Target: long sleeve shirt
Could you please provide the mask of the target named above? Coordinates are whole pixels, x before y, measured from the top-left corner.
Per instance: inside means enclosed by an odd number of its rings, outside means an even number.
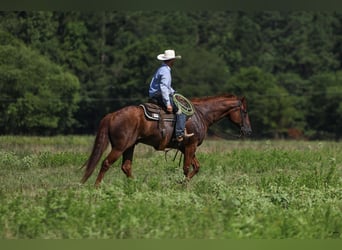
[[[152,78],[150,85],[149,92],[149,97],[152,97],[156,95],[161,94],[163,99],[163,101],[166,106],[171,105],[170,99],[170,95],[173,95],[175,91],[172,87],[171,84],[172,79],[171,74],[171,68],[167,65],[164,62],[157,70]]]

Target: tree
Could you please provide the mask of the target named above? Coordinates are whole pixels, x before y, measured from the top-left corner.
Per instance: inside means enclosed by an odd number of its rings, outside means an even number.
[[[125,105],[146,101],[148,84],[154,71],[159,63],[155,57],[165,49],[172,48],[183,57],[173,69],[174,86],[177,90],[187,96],[212,95],[227,91],[244,95],[250,100],[250,108],[255,112],[254,131],[258,129],[260,136],[280,136],[288,127],[304,130],[307,135],[324,134],[331,136],[339,135],[341,130],[337,121],[334,126],[330,117],[324,115],[313,104],[317,102],[315,92],[327,91],[328,87],[317,81],[331,82],[330,92],[339,93],[338,79],[332,80],[335,73],[341,71],[342,49],[342,15],[338,12],[308,11],[263,11],[253,12],[231,11],[100,11],[93,12],[71,11],[0,11],[0,29],[4,35],[0,37],[3,62],[0,69],[1,73],[0,109],[4,112],[11,105],[11,112],[18,112],[19,109],[41,108],[41,113],[45,112],[37,95],[51,100],[49,80],[42,82],[38,80],[50,75],[59,84],[64,77],[67,83],[74,82],[75,75],[79,82],[79,90],[70,90],[71,96],[75,93],[79,93],[80,102],[71,105],[73,111],[68,124],[61,126],[62,118],[58,118],[58,130],[68,131],[72,130],[78,133],[93,133],[103,115]],[[326,101],[333,102],[340,98],[324,92],[324,106]],[[340,103],[332,107],[334,116],[340,117]],[[55,123],[52,119],[43,126],[51,128]],[[321,119],[318,123],[310,114],[318,115]],[[40,65],[46,72],[30,67]],[[46,111],[51,107],[47,102]],[[33,64],[26,68],[23,64]],[[61,84],[65,90],[69,87]],[[31,75],[27,76],[29,70]]]
[[[279,87],[280,86],[286,90],[288,94],[287,101],[290,101],[289,106],[293,107],[291,116],[293,120],[288,124],[289,128],[292,128],[302,132],[305,136],[307,128],[307,122],[306,118],[308,113],[309,98],[310,82],[307,80],[301,78],[298,74],[292,73],[281,73],[276,76]]]
[[[179,51],[182,56],[182,59],[177,61],[173,69],[173,85],[177,91],[189,97],[198,97],[218,94],[223,92],[222,86],[226,84],[230,75],[228,67],[221,58],[217,55],[200,48],[185,48]]]
[[[329,137],[332,138],[337,139],[341,138],[342,120],[341,104],[342,102],[342,71],[339,71],[335,73],[323,73],[313,76],[310,80],[312,87],[310,91],[309,107],[308,108],[309,111],[307,115],[308,122],[310,126],[311,131],[316,131],[312,133],[315,138]]]
[[[249,68],[241,68],[239,73],[230,78],[226,87],[227,90],[238,95],[243,95],[247,98],[249,109],[249,113],[252,125],[252,128],[256,137],[262,137],[266,136],[271,137],[279,137],[286,132],[288,127],[292,124],[297,115],[296,114],[295,109],[287,91],[277,83],[276,79],[272,74],[263,72],[262,70],[256,67],[251,67]]]
[[[2,133],[13,133],[48,134],[65,133],[72,132],[73,125],[75,127],[74,113],[77,108],[79,85],[78,79],[69,73],[64,72],[61,67],[54,64],[50,61],[27,47],[5,32],[0,31],[0,86],[1,90],[0,97],[2,101],[0,112],[1,119],[0,126]]]

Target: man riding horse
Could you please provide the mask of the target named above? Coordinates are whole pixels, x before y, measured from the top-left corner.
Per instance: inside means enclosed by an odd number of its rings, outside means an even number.
[[[165,50],[164,54],[159,54],[156,58],[162,62],[161,66],[157,69],[152,78],[149,89],[149,97],[161,106],[165,107],[168,112],[176,114],[176,122],[175,133],[177,141],[179,142],[183,141],[184,137],[190,137],[194,135],[194,133],[188,134],[185,128],[185,125],[187,117],[186,115],[182,113],[173,100],[172,96],[174,95],[175,91],[171,86],[172,80],[171,73],[171,69],[176,59],[180,59],[182,57],[179,55],[176,56],[174,50]]]
[[[181,57],[175,55],[174,50],[167,50],[162,54],[158,55],[157,59],[163,61],[162,65],[158,68],[151,81],[149,93],[150,98],[157,100],[168,112],[176,113],[177,119],[175,132],[177,140],[172,140],[174,131],[173,114],[171,121],[159,123],[159,119],[152,119],[147,116],[144,109],[144,105],[130,105],[108,114],[101,120],[93,146],[92,151],[87,161],[84,165],[85,171],[82,180],[83,184],[92,174],[106,149],[110,143],[111,149],[109,153],[102,162],[102,165],[95,182],[95,186],[99,186],[105,174],[113,163],[122,156],[121,168],[127,177],[133,177],[132,172],[132,165],[135,146],[140,143],[152,146],[157,150],[164,150],[167,148],[175,148],[181,151],[183,155],[183,172],[186,180],[190,180],[200,170],[200,164],[196,156],[197,147],[201,145],[206,135],[208,128],[214,123],[226,117],[234,124],[240,128],[240,133],[248,136],[252,132],[247,109],[247,102],[245,97],[239,97],[229,94],[200,98],[193,98],[188,102],[171,87],[171,68],[175,60]],[[187,114],[192,115],[190,120],[186,122]],[[191,134],[186,133],[185,124],[188,130]],[[166,114],[160,112],[162,117]],[[155,116],[160,117],[158,112]],[[186,141],[183,139],[189,137]],[[182,110],[183,114],[178,110]],[[163,121],[163,117],[159,118]]]

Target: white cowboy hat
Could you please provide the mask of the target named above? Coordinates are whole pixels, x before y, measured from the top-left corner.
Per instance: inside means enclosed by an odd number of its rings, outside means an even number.
[[[174,50],[165,50],[164,54],[159,54],[157,57],[158,60],[164,61],[174,59],[180,59],[181,57],[182,56],[178,55],[176,57],[175,52]]]

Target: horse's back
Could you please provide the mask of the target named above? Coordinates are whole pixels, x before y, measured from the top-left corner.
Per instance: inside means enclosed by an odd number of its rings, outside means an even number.
[[[126,127],[130,127],[139,123],[141,123],[141,119],[143,118],[143,113],[141,109],[137,106],[126,106],[110,114],[111,118],[111,126],[117,127],[118,126]]]
[[[145,136],[150,131],[153,126],[153,121],[149,121],[145,118],[143,109],[140,106],[127,106],[120,109],[110,114],[110,130],[111,134],[119,136],[123,136],[128,137],[128,136],[137,137]]]

